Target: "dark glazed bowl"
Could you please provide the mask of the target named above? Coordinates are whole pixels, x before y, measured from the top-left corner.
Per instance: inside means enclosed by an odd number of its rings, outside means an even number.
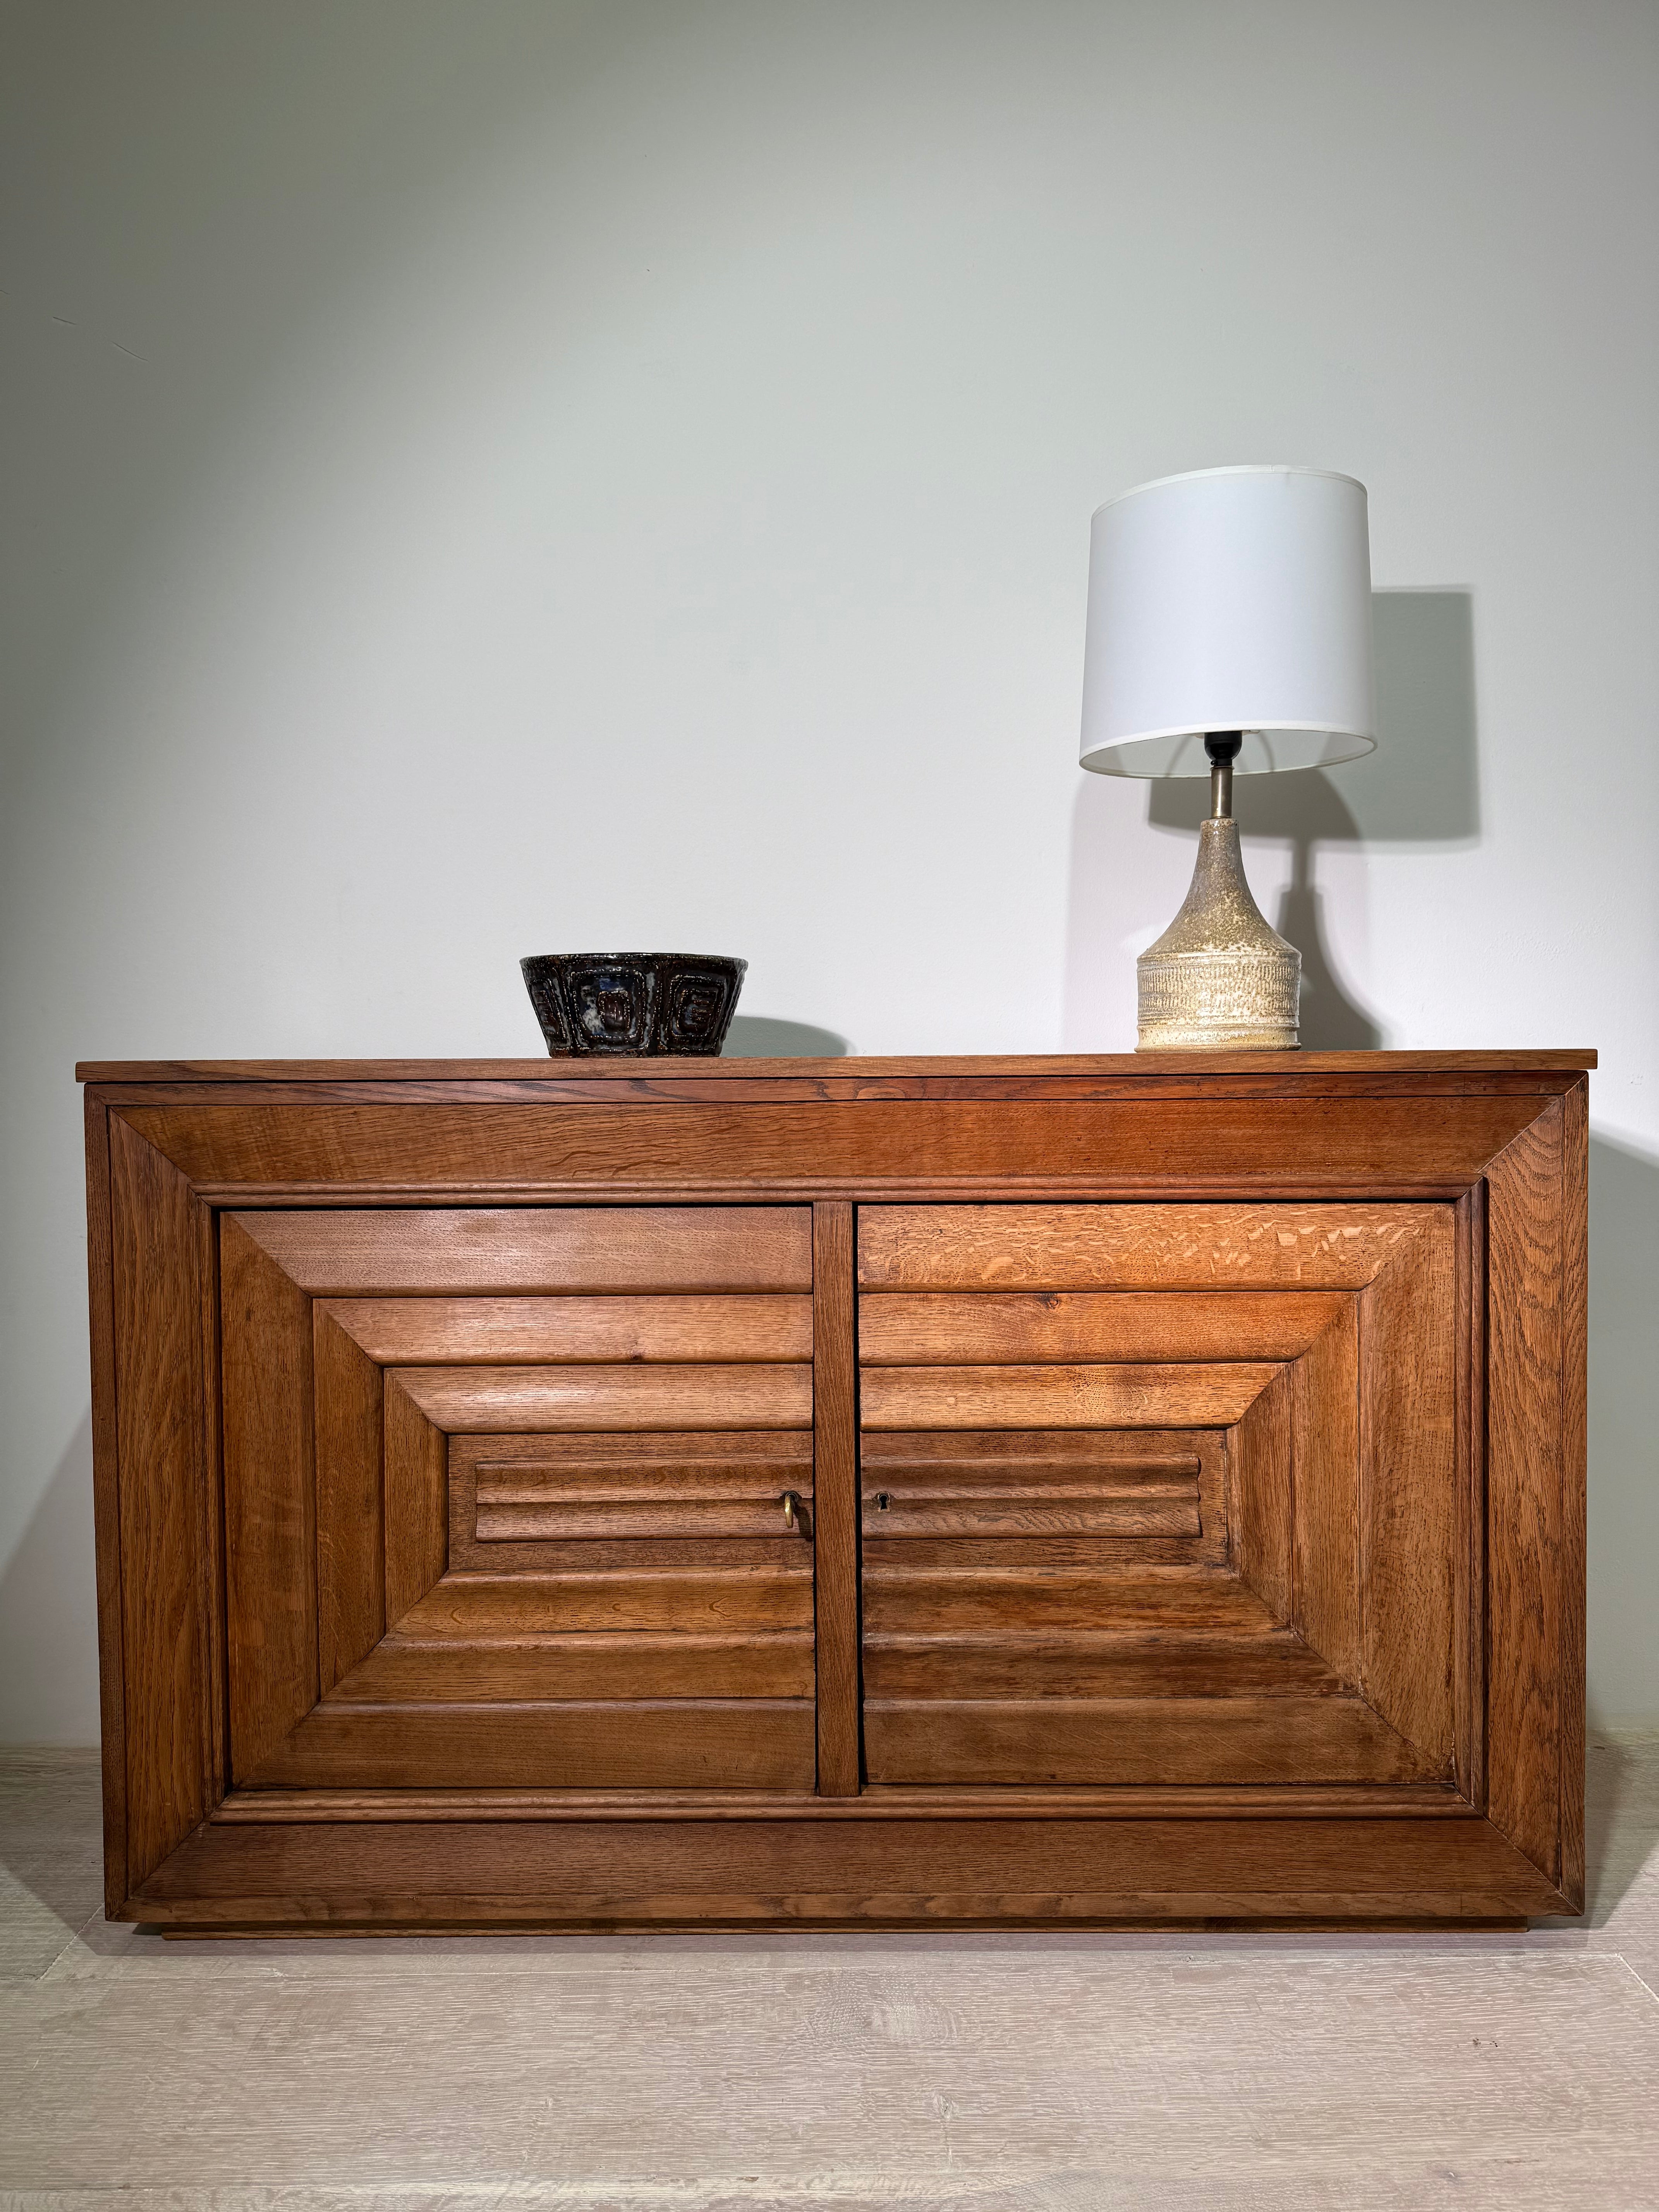
[[[520,965],[550,1055],[586,1054],[715,1056],[720,1053],[737,1005],[747,963],[732,957],[680,954],[616,953],[529,956]]]

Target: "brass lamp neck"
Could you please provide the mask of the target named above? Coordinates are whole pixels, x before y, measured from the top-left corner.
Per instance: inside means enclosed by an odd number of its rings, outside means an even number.
[[[1211,764],[1211,818],[1227,819],[1232,815],[1233,763],[1242,746],[1242,732],[1208,732],[1205,738],[1206,750]]]

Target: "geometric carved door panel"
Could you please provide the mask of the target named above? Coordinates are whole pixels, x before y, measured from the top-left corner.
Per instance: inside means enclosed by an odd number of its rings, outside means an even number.
[[[240,1784],[323,1788],[754,1788],[810,1794],[814,1784],[811,1247],[808,1207],[398,1209],[225,1214],[220,1226],[231,1776]]]
[[[1449,1204],[1011,1205],[865,1207],[859,1222],[865,1738],[872,1784],[1104,1785],[1468,1784],[1480,1692],[1468,1650],[1469,1500],[1460,1476],[1468,1348],[1459,1342],[1457,1216]]]

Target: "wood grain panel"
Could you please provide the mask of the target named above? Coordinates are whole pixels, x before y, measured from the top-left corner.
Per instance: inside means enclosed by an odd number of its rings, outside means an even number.
[[[1577,1599],[1563,1593],[1563,1326],[1562,1109],[1554,1101],[1492,1166],[1488,1177],[1488,1560],[1489,1564],[1488,1805],[1491,1816],[1505,1835],[1552,1880],[1560,1872],[1563,1619]]]
[[[202,1613],[203,1698],[207,1717],[207,1753],[204,1784],[208,1802],[217,1802],[231,1785],[227,1701],[225,1529],[223,1504],[222,1376],[218,1220],[210,1208],[199,1203],[191,1207],[198,1298],[198,1417],[204,1478],[198,1493],[198,1583]]]
[[[1459,1357],[1456,1443],[1459,1474],[1460,1538],[1454,1561],[1455,1626],[1454,1692],[1458,1726],[1456,1784],[1470,1803],[1484,1811],[1486,1804],[1486,1258],[1485,1182],[1474,1185],[1455,1208],[1457,1225],[1457,1334]]]
[[[237,1217],[242,1227],[297,1284],[314,1295],[421,1292],[452,1297],[460,1293],[686,1291],[807,1291],[811,1286],[810,1212],[801,1206],[552,1207],[491,1208],[408,1207],[385,1212],[271,1212]],[[260,1149],[262,1116],[210,1109],[210,1121],[226,1135],[238,1129],[237,1146]],[[325,1118],[338,1124],[343,1151],[374,1141],[373,1115],[349,1109]],[[477,1127],[477,1114],[442,1117],[465,1145]],[[507,1115],[503,1126],[522,1133],[522,1115]]]
[[[1358,1375],[1357,1309],[1348,1300],[1339,1320],[1287,1371],[1291,1386],[1293,1520],[1292,1624],[1346,1682],[1358,1685],[1360,1674],[1361,1619],[1358,1477]]]
[[[127,1895],[127,1802],[120,1534],[121,1507],[118,1431],[116,1412],[116,1299],[108,1112],[89,1092],[84,1101],[94,1514],[97,1593],[105,1911],[113,1916]]]
[[[1571,1091],[1577,1071],[1468,1073],[1457,1075],[1319,1073],[1303,1066],[1266,1073],[1146,1072],[1127,1081],[1109,1074],[902,1075],[887,1082],[841,1073],[826,1079],[803,1079],[800,1062],[790,1062],[785,1074],[723,1076],[714,1082],[685,1071],[623,1081],[592,1074],[534,1080],[360,1079],[335,1085],[307,1079],[222,1083],[211,1079],[100,1085],[91,1095],[113,1110],[230,1104],[246,1109],[275,1106],[601,1105],[614,1109],[656,1105],[786,1106],[810,1102],[858,1105],[900,1100],[945,1103],[1156,1103],[1202,1098],[1214,1103],[1297,1098],[1344,1103],[1370,1099],[1413,1100],[1432,1105],[1448,1098],[1500,1097],[1538,1102]],[[1055,1177],[1042,1192],[1024,1194],[1053,1199],[1063,1187]]]
[[[981,1431],[869,1431],[860,1440],[864,1474],[899,1483],[909,1480],[1004,1485],[1035,1466],[1066,1471],[1068,1477],[1088,1484],[1134,1489],[1174,1478],[1185,1481],[1200,1478],[1206,1457],[1218,1453],[1220,1432],[1178,1429],[1132,1431],[988,1429]]]
[[[1481,1818],[1347,1816],[961,1819],[865,1816],[878,1808],[869,1797],[796,1819],[385,1822],[345,1826],[237,1821],[203,1827],[143,1889],[132,1917],[186,1924],[270,1924],[290,1918],[320,1927],[421,1921],[767,1924],[988,1922],[1048,1924],[1103,1919],[1444,1917],[1475,1920],[1557,1910],[1559,1893]]]
[[[203,1518],[211,1481],[204,1433],[203,1315],[211,1284],[204,1280],[198,1206],[181,1177],[116,1115],[109,1122],[114,1443],[118,1484],[117,1520],[121,1597],[119,1624],[125,1789],[125,1873],[129,1886],[143,1879],[203,1816],[212,1797],[213,1732],[208,1698],[209,1565],[203,1550]]]
[[[812,1626],[812,1579],[810,1556],[797,1569],[611,1569],[584,1572],[447,1575],[404,1616],[401,1630],[405,1636],[469,1640],[540,1632],[679,1630],[705,1632],[805,1628]]]
[[[254,1772],[319,1697],[319,1676],[312,1315],[308,1297],[234,1220],[221,1224],[223,1424],[230,1730],[232,1771],[241,1779]]]
[[[1454,1755],[1454,1565],[1463,1531],[1459,1495],[1456,1230],[1451,1208],[1435,1207],[1416,1243],[1358,1297],[1360,1457],[1358,1487],[1361,1550],[1362,1648],[1361,1686],[1369,1701],[1439,1770],[1450,1771]]]
[[[814,1528],[812,1438],[809,1431],[620,1431],[455,1437],[449,1443],[450,1563],[456,1569],[552,1571],[616,1565],[801,1565]],[[479,1534],[480,1482],[495,1498],[490,1511],[519,1504],[619,1503],[670,1509],[701,1498],[743,1503],[726,1535],[707,1527],[696,1537],[671,1535],[666,1522],[644,1510],[617,1519],[611,1533],[578,1536],[567,1522],[567,1533],[526,1538]],[[793,1530],[787,1526],[781,1502],[787,1489],[803,1502]],[[564,1516],[538,1515],[537,1526],[550,1532]]]
[[[756,1478],[770,1469],[810,1495],[813,1486],[813,1440],[809,1430],[754,1430],[672,1431],[625,1431],[465,1434],[453,1437],[448,1447],[454,1475],[468,1473],[476,1483],[477,1469],[486,1464],[504,1469],[534,1470],[583,1483],[600,1470],[613,1471],[629,1483],[656,1480],[672,1489],[684,1476],[720,1471]]]
[[[696,1700],[376,1707],[337,1701],[317,1708],[262,1765],[258,1779],[268,1785],[384,1787],[575,1787],[586,1788],[737,1787],[811,1793],[814,1778],[814,1711],[811,1699]]]
[[[878,1492],[891,1496],[908,1487],[1013,1490],[1030,1483],[1078,1487],[1087,1495],[1133,1492],[1174,1479],[1198,1502],[1198,1533],[1188,1535],[1000,1536],[990,1556],[971,1537],[911,1535],[904,1540],[905,1566],[991,1565],[1077,1566],[1134,1571],[1145,1565],[1183,1563],[1195,1569],[1224,1565],[1230,1557],[1224,1432],[1218,1430],[1047,1431],[866,1431],[862,1438],[863,1541],[866,1562],[891,1557],[884,1542],[890,1520],[874,1501]]]
[[[1286,1366],[1254,1402],[1227,1439],[1233,1506],[1230,1517],[1233,1562],[1244,1583],[1261,1601],[1276,1623],[1289,1623],[1292,1607],[1292,1389],[1290,1369]]]
[[[1341,1691],[1340,1682],[1300,1639],[1284,1630],[1252,1636],[1206,1634],[1200,1629],[1174,1637],[1159,1633],[1074,1632],[1067,1635],[949,1636],[896,1633],[867,1638],[863,1662],[866,1693],[877,1700],[1087,1698],[1138,1699],[1327,1695]]]
[[[856,1796],[861,1783],[860,1733],[858,1403],[854,1215],[850,1206],[834,1201],[814,1207],[814,1440],[816,1492],[817,1788],[825,1796]]]
[[[1463,1188],[1531,1117],[1536,1097],[1446,1097],[1429,1115],[1417,1099],[1282,1097],[1236,1101],[1224,1117],[1203,1097],[1099,1103],[866,1100],[852,1109],[832,1103],[593,1105],[186,1105],[127,1109],[127,1119],[196,1182],[218,1194],[280,1184],[336,1188],[570,1189],[760,1188],[835,1195],[876,1182],[975,1181],[1052,1182],[1057,1161],[1072,1178],[1162,1188],[1259,1184],[1278,1193],[1297,1182],[1314,1189],[1444,1191]],[[329,1291],[459,1288],[453,1273],[434,1281],[429,1266],[408,1283],[333,1279],[314,1285]],[[464,1286],[493,1290],[641,1288],[642,1281],[504,1281],[495,1277]],[[801,1289],[805,1279],[710,1281],[706,1269],[676,1275],[662,1287]]]
[[[1019,1205],[865,1206],[860,1216],[860,1282],[866,1290],[998,1291],[1259,1289],[1331,1291],[1361,1288],[1416,1234],[1420,1222],[1413,1207],[1365,1205],[1056,1205],[1035,1202]]]
[[[1200,1533],[1195,1468],[1184,1485],[1127,1490],[1116,1495],[1087,1495],[1076,1486],[1066,1487],[1035,1481],[1001,1490],[982,1482],[955,1489],[866,1487],[862,1502],[866,1523],[876,1539],[915,1540],[945,1536],[971,1536],[991,1540],[1049,1536],[1194,1536]]]
[[[1391,1783],[1417,1779],[1424,1770],[1411,1747],[1355,1696],[1335,1695],[1310,1698],[1079,1699],[866,1701],[865,1727],[868,1769],[872,1782],[937,1784],[997,1782],[1034,1784],[1233,1784],[1311,1781]]]
[[[860,1357],[866,1365],[1058,1362],[1274,1362],[1295,1358],[1336,1316],[1336,1294],[1316,1292],[866,1292],[860,1303]]]
[[[544,1364],[562,1361],[805,1361],[811,1358],[811,1303],[809,1297],[749,1294],[726,1297],[661,1294],[647,1297],[398,1298],[330,1301],[324,1309],[374,1359],[385,1365]]]
[[[1193,1090],[1230,1073],[1260,1082],[1274,1094],[1295,1095],[1333,1075],[1359,1079],[1362,1090],[1438,1077],[1461,1079],[1494,1075],[1547,1091],[1552,1075],[1571,1076],[1598,1065],[1595,1050],[1494,1050],[1441,1052],[1298,1051],[1288,1068],[1281,1054],[1249,1051],[1195,1054],[1183,1052],[1033,1055],[957,1055],[754,1058],[679,1063],[654,1057],[553,1062],[547,1058],[86,1061],[76,1066],[78,1083],[168,1086],[224,1081],[243,1086],[394,1085],[467,1097],[491,1082],[509,1083],[530,1094],[667,1095],[687,1087],[738,1094],[758,1079],[783,1079],[817,1097],[897,1096],[884,1086],[905,1079],[946,1085],[971,1077],[1011,1081],[1103,1080],[1157,1091],[1171,1077]]]
[[[404,1618],[444,1574],[447,1555],[447,1477],[446,1441],[404,1385],[410,1370],[401,1374],[383,1370],[385,1613],[389,1626]]]
[[[1024,1488],[1058,1498],[1197,1498],[1201,1462],[1199,1453],[1182,1448],[1188,1431],[966,1431],[941,1432],[881,1431],[870,1441],[886,1449],[869,1451],[865,1464],[866,1490],[879,1480],[896,1506],[902,1495],[914,1498],[1007,1492]],[[987,1437],[1019,1448],[992,1454],[982,1449]],[[913,1443],[928,1447],[925,1453],[905,1449]]]
[[[1272,1365],[1241,1362],[1208,1364],[1050,1365],[870,1369],[861,1377],[861,1416],[865,1429],[1117,1428],[1223,1427],[1237,1421],[1279,1370]]]
[[[653,1820],[713,1822],[765,1820],[785,1810],[791,1820],[835,1823],[924,1818],[943,1821],[1049,1819],[1098,1822],[1189,1820],[1449,1820],[1486,1823],[1458,1794],[1437,1782],[1389,1785],[1161,1785],[1072,1789],[991,1785],[982,1789],[876,1786],[851,1799],[771,1800],[757,1792],[653,1791],[647,1804]],[[503,1823],[633,1822],[640,1816],[640,1802],[632,1792],[530,1790],[512,1791],[261,1789],[234,1790],[210,1817],[215,1824],[470,1822],[489,1818]]]
[[[812,1419],[812,1369],[810,1364],[729,1364],[722,1365],[410,1368],[394,1370],[404,1392],[435,1427],[447,1433],[558,1430],[811,1429]]]
[[[1560,1895],[1534,1874],[1533,1886],[1518,1881],[1500,1906],[1461,1892],[1393,1892],[1386,1901],[1340,1892],[1148,1892],[995,1893],[973,1888],[954,1892],[808,1893],[786,1898],[750,1891],[717,1893],[700,1888],[640,1894],[619,1890],[559,1891],[557,1915],[514,1900],[445,1893],[424,1893],[419,1911],[365,1893],[335,1893],[326,1914],[309,1897],[301,1903],[299,1923],[306,1931],[353,1937],[394,1926],[411,1933],[442,1929],[471,1934],[502,1929],[591,1934],[674,1934],[759,1929],[800,1931],[988,1929],[1024,1932],[1067,1929],[1269,1929],[1372,1928],[1393,1934],[1455,1926],[1461,1932],[1515,1933],[1525,1928],[1525,1913],[1561,1911]],[[291,1923],[261,1921],[257,1897],[217,1899],[200,1916],[161,1904],[141,1916],[174,1939],[193,1940],[210,1934],[248,1941],[286,1932]]]
[[[683,1632],[620,1633],[600,1632],[493,1638],[468,1644],[448,1638],[388,1638],[330,1693],[339,1700],[384,1705],[406,1702],[478,1704],[680,1698],[811,1698],[814,1693],[812,1636],[807,1629],[739,1635]]]
[[[659,1470],[622,1470],[646,1480],[617,1480],[615,1469],[577,1486],[565,1469],[541,1480],[535,1468],[504,1468],[484,1462],[478,1469],[475,1529],[477,1542],[637,1538],[775,1539],[791,1524],[802,1542],[808,1540],[813,1522],[810,1481],[792,1496],[793,1525],[788,1522],[775,1470],[761,1466],[738,1474],[722,1469],[677,1468],[672,1484],[649,1479]]]
[[[365,1657],[384,1633],[386,1620],[381,1370],[320,1304],[312,1305],[315,1430],[316,1531],[319,1682],[325,1692]]]
[[[637,1535],[525,1540],[502,1540],[452,1547],[448,1572],[502,1575],[529,1574],[551,1576],[613,1570],[696,1570],[729,1565],[755,1565],[789,1571],[811,1564],[810,1505],[793,1532],[785,1530],[780,1505],[776,1535],[648,1537]]]
[[[1065,1569],[1091,1571],[1103,1576],[1134,1577],[1152,1569],[1171,1569],[1188,1574],[1215,1571],[1203,1535],[1006,1534],[913,1535],[890,1546],[878,1534],[863,1540],[866,1565],[901,1565],[914,1571],[927,1568]]]
[[[1001,1632],[1068,1633],[1074,1631],[1140,1630],[1158,1632],[1231,1631],[1259,1636],[1278,1626],[1261,1599],[1225,1573],[1195,1574],[1180,1570],[1135,1578],[1081,1571],[985,1568],[914,1570],[873,1563],[866,1567],[863,1594],[865,1634]]]

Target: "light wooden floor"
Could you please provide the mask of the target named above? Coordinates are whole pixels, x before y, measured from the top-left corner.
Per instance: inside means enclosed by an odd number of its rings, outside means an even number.
[[[95,1769],[82,1753],[0,1753],[0,2209],[139,2212],[482,2211],[534,2205],[686,2212],[897,2206],[911,2212],[1370,2212],[1370,2207],[1628,2212],[1659,2201],[1659,1735],[1597,1740],[1589,1766],[1594,1906],[1589,1920],[1508,1937],[1092,1936],[472,1939],[167,1944],[99,1918]]]

